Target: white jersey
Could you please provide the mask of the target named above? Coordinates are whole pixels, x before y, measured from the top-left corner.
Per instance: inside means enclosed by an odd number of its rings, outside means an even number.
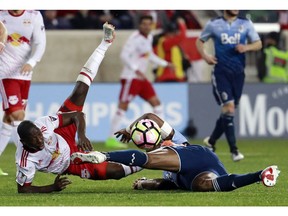
[[[31,153],[25,150],[18,136],[17,140],[16,163],[17,172],[16,175],[16,182],[22,186],[26,183],[27,184],[31,184],[35,175],[36,171],[47,172],[57,174],[61,174],[69,167],[70,163],[70,149],[68,143],[59,135],[54,132],[54,128],[55,129],[59,127],[59,118],[56,114],[56,116],[48,116],[42,117],[38,119],[34,122],[36,126],[40,129],[43,135],[45,148],[35,153]]]
[[[8,32],[7,42],[5,44],[4,52],[0,56],[0,79],[7,78],[17,79],[24,80],[31,80],[32,76],[32,72],[27,75],[22,75],[21,70],[22,66],[27,63],[34,67],[36,63],[40,61],[44,53],[46,46],[46,38],[45,29],[43,21],[43,17],[39,11],[27,10],[22,14],[18,16],[13,16],[6,10],[3,11],[0,11],[0,19],[6,27]]]
[[[120,56],[124,66],[122,73],[120,78],[125,79],[132,79],[137,77],[136,72],[137,70],[143,73],[146,73],[150,61],[159,66],[163,66],[164,67],[168,65],[168,62],[163,59],[159,58],[153,51],[152,43],[153,37],[151,33],[146,37],[137,31],[132,33],[124,45]]]

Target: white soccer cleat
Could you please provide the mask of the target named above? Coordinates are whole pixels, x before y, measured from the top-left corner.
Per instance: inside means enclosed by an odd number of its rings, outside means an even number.
[[[111,43],[113,42],[114,38],[114,33],[115,27],[107,22],[106,21],[103,25],[104,37],[104,41]]]
[[[215,145],[210,144],[209,141],[210,137],[206,137],[203,141],[203,143],[205,146],[206,147],[212,151],[215,152],[216,148],[215,149]]]
[[[78,152],[72,153],[70,157],[71,163],[75,164],[90,163],[96,163],[96,164],[104,162],[106,159],[106,155],[96,151],[93,151],[88,153],[84,153]]]
[[[7,173],[3,172],[1,168],[0,169],[0,176],[7,176],[9,174]]]
[[[231,154],[232,158],[233,161],[236,162],[244,159],[244,155],[241,153],[237,151],[237,152]]]
[[[265,169],[261,172],[261,178],[264,185],[268,187],[273,187],[276,183],[276,181],[279,175],[280,171],[279,169],[278,171],[278,166],[274,165],[272,166],[270,166]]]

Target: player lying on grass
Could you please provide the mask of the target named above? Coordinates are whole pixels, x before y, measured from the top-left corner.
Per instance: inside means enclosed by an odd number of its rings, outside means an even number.
[[[92,146],[85,134],[85,117],[82,110],[90,85],[97,73],[106,51],[112,43],[115,36],[114,30],[114,26],[108,24],[104,24],[104,38],[99,46],[97,47],[83,67],[77,79],[76,84],[72,93],[65,101],[56,116],[45,116],[38,119],[34,122],[26,121],[21,122],[17,129],[19,137],[17,145],[16,159],[17,175],[16,180],[19,193],[45,193],[63,190],[71,183],[67,177],[60,177],[61,174],[68,174],[80,176],[80,177],[94,180],[119,179],[142,169],[140,167],[128,166],[112,162],[105,162],[100,164],[84,163],[79,165],[75,164],[70,164],[70,154],[77,151],[92,151]],[[32,184],[36,171],[46,172],[58,174],[53,184],[44,186],[34,186]],[[78,138],[78,144],[75,139],[76,133]]]
[[[160,147],[146,153],[138,150],[131,150],[113,151],[104,153],[98,152],[92,152],[85,154],[76,152],[71,155],[71,161],[77,161],[99,163],[106,161],[111,161],[133,166],[139,166],[147,169],[160,170],[164,170],[163,178],[155,179],[139,179],[135,181],[133,185],[134,189],[166,190],[173,189],[180,189],[203,192],[210,191],[231,191],[257,182],[262,181],[265,186],[270,187],[275,185],[277,177],[280,172],[277,166],[270,166],[263,170],[251,173],[241,175],[237,174],[228,174],[224,166],[215,153],[203,146],[189,144],[187,140],[184,136],[155,114],[149,113],[143,115],[131,124],[127,129],[123,129],[115,133],[118,138],[119,136],[122,142],[129,142],[131,138],[130,131],[133,125],[138,121],[142,119],[150,119],[157,123],[161,129],[161,136],[164,141]]]

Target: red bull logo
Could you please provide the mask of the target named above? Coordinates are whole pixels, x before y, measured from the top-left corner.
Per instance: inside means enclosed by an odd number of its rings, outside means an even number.
[[[9,43],[14,46],[19,46],[24,43],[25,43],[29,44],[30,42],[25,36],[21,36],[21,35],[17,33],[15,33],[8,35],[7,42],[8,43]]]

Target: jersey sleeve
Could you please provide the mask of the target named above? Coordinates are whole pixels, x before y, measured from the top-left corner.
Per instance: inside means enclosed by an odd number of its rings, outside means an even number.
[[[59,115],[44,116],[39,118],[35,121],[36,126],[42,130],[42,133],[46,131],[55,131],[53,130],[61,126],[62,122],[62,119],[61,114],[57,114]]]
[[[32,41],[33,51],[31,56],[28,60],[27,63],[31,65],[33,68],[36,64],[36,63],[40,61],[45,51],[46,47],[46,35],[45,28],[42,15],[41,14],[38,10],[34,22]]]
[[[212,36],[213,31],[211,30],[213,30],[212,25],[213,25],[212,21],[208,21],[203,30],[201,33],[200,38],[201,41],[204,42],[208,41]]]
[[[20,185],[22,186],[27,185],[31,185],[35,175],[36,171],[35,165],[31,161],[27,160],[27,155],[25,158],[25,151],[23,151],[20,161],[17,161],[16,164],[16,170],[17,168],[16,175],[16,182]]]
[[[259,35],[256,31],[254,26],[251,20],[249,20],[248,23],[248,33],[247,35],[249,42],[255,42],[259,40],[260,40],[260,36]]]
[[[139,70],[138,65],[134,63],[136,62],[131,61],[133,55],[135,55],[135,51],[137,47],[136,46],[136,40],[130,37],[127,41],[123,48],[121,52],[120,57],[123,63],[129,68],[134,71],[135,71]]]

